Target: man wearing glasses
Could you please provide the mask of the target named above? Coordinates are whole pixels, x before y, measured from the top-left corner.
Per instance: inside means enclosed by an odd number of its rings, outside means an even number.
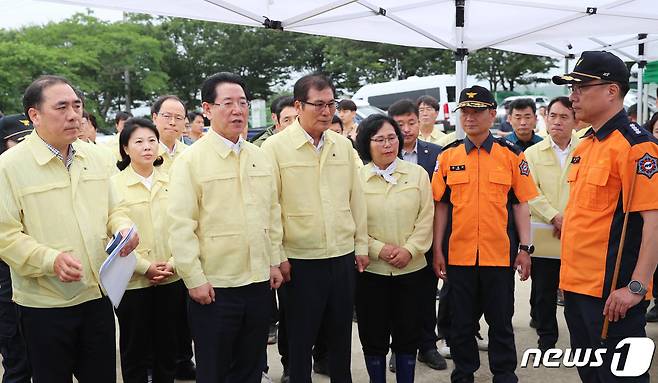
[[[359,272],[363,272],[368,264],[368,247],[366,203],[358,176],[355,153],[349,140],[329,129],[336,108],[335,89],[330,79],[322,75],[314,74],[302,77],[294,86],[295,107],[298,112],[298,119],[283,131],[269,138],[261,147],[273,157],[278,190],[283,228],[283,245],[281,271],[287,283],[288,301],[285,308],[288,322],[290,381],[297,383],[311,383],[311,350],[321,326],[325,327],[329,354],[329,373],[332,382],[350,382],[352,312],[355,281],[355,261]]]
[[[572,73],[553,77],[553,83],[572,86],[570,98],[577,119],[591,122],[591,127],[574,151],[567,179],[570,184],[570,196],[565,210],[562,231],[560,286],[565,296],[565,317],[569,329],[572,348],[600,348],[602,328],[606,319],[610,321],[607,341],[603,347],[608,347],[601,367],[579,367],[578,371],[582,382],[612,382],[620,379],[612,374],[610,367],[614,349],[621,340],[628,337],[645,337],[645,314],[648,304],[650,282],[658,260],[658,197],[658,142],[650,133],[631,124],[623,106],[623,99],[629,89],[629,72],[623,61],[611,53],[604,51],[587,51],[582,54]],[[612,287],[612,277],[622,236],[625,212],[630,212],[624,245],[622,250],[617,284]],[[631,381],[650,382],[647,372]]]
[[[172,167],[169,191],[171,200],[176,202],[169,205],[171,248],[178,272],[183,279],[191,299],[188,306],[189,322],[194,343],[197,366],[197,382],[235,382],[256,383],[261,381],[263,349],[266,345],[271,314],[271,288],[278,288],[283,280],[279,270],[281,241],[281,213],[276,190],[273,168],[269,157],[259,148],[240,137],[248,120],[249,104],[244,80],[235,74],[222,72],[213,75],[204,80],[201,91],[203,112],[210,120],[211,130],[177,158]]]
[[[159,155],[163,157],[162,169],[169,174],[174,159],[189,146],[185,144],[179,139],[185,129],[186,109],[182,101],[176,95],[165,95],[158,98],[151,107],[152,118],[160,134],[160,150]]]

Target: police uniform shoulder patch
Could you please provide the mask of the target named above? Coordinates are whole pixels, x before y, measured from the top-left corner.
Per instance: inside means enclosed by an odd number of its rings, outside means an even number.
[[[506,139],[501,137],[498,137],[494,139],[498,144],[506,148],[511,151],[518,156],[518,155],[522,153],[522,152],[521,148]]]
[[[526,160],[525,159],[521,161],[519,165],[520,173],[521,175],[525,176],[529,176],[530,172],[529,166]]]
[[[650,179],[658,172],[658,158],[652,156],[648,153],[646,153],[638,160],[637,167],[637,174],[643,175]]]
[[[445,151],[450,148],[456,147],[463,143],[463,139],[455,139],[455,140],[446,145],[442,148],[442,151]]]

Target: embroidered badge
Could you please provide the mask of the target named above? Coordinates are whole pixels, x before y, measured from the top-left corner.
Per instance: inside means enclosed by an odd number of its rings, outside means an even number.
[[[658,173],[658,158],[654,157],[647,153],[642,157],[638,160],[637,170],[637,174],[643,175],[650,179],[654,174]]]
[[[529,167],[527,161],[523,159],[519,165],[521,175],[528,176],[530,173]]]
[[[571,161],[572,164],[578,164],[580,162],[581,158],[580,156],[576,156],[578,157],[573,157]]]
[[[456,165],[454,166],[450,166],[450,171],[465,171],[465,165]]]

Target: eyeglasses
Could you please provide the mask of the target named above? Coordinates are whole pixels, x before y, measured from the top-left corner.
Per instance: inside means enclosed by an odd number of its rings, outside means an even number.
[[[614,84],[614,82],[601,82],[603,83],[587,84],[580,85],[574,84],[572,84],[568,86],[571,92],[575,94],[580,94],[582,93],[582,89],[596,86]]]
[[[174,114],[164,113],[158,113],[159,116],[167,120],[171,120],[172,118],[177,122],[183,122],[185,118],[185,116],[178,115]]]
[[[398,140],[399,140],[397,136],[391,136],[389,137],[374,137],[370,139],[370,141],[382,146],[388,143],[392,145],[398,142]]]
[[[245,109],[249,108],[250,104],[250,102],[246,100],[241,100],[237,101],[226,101],[219,103],[213,103],[213,105],[216,105],[223,109],[229,110],[235,106],[236,106],[241,109]]]
[[[333,100],[325,104],[324,102],[314,103],[306,101],[300,101],[304,104],[312,105],[317,113],[324,111],[327,107],[331,110],[335,110],[337,106],[337,100]]]

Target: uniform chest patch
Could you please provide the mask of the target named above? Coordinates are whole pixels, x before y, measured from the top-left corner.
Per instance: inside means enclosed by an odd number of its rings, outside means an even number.
[[[576,156],[578,157],[573,157],[571,163],[574,164],[578,164],[580,162],[581,158],[580,156]]]
[[[450,171],[465,171],[465,165],[452,165],[454,166],[450,166]]]
[[[521,175],[528,176],[530,173],[529,167],[527,162],[526,160],[522,160],[520,164],[519,163],[520,173]]]
[[[658,158],[654,157],[647,153],[642,157],[638,160],[637,170],[637,174],[643,175],[650,179],[654,174],[658,173]]]

